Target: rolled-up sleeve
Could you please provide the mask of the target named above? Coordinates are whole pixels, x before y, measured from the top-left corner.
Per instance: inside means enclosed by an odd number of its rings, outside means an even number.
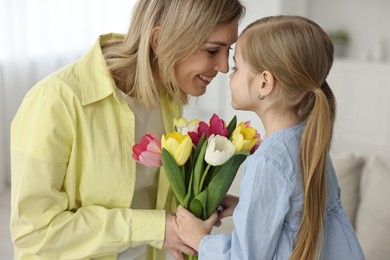
[[[64,104],[62,98],[58,98],[58,93],[52,90],[56,87],[39,86],[32,89],[25,98],[11,126],[11,164],[12,172],[11,219],[10,226],[11,234],[16,250],[25,254],[38,255],[45,259],[77,259],[90,258],[117,253],[129,247],[147,243],[160,249],[163,245],[165,230],[165,210],[134,210],[129,208],[131,200],[131,182],[123,170],[119,170],[126,161],[132,159],[123,156],[117,151],[116,142],[121,145],[122,138],[106,140],[118,134],[121,129],[116,129],[116,125],[110,126],[115,119],[108,118],[91,122],[75,120],[70,110],[79,111],[76,106],[82,106],[70,96],[66,97],[68,104]],[[97,104],[90,117],[105,116],[104,111],[109,101],[104,101],[100,108]],[[82,123],[88,128],[91,136],[83,136],[78,130]],[[94,149],[86,147],[89,139],[93,143]],[[98,160],[94,157],[96,153],[100,153],[102,158]],[[98,121],[103,125],[93,125]],[[104,132],[107,136],[98,135]]]
[[[279,164],[265,158],[261,158],[257,156],[251,156],[247,163],[240,186],[240,200],[233,214],[234,229],[232,234],[207,235],[201,242],[199,248],[199,259],[272,259],[277,246],[282,229],[285,217],[290,208],[289,201],[292,194],[293,190],[290,180],[287,178]]]

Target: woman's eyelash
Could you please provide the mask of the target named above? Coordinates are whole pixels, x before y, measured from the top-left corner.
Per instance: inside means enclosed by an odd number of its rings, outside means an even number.
[[[209,55],[215,55],[219,53],[219,49],[214,49],[216,50],[206,50]],[[234,48],[230,47],[226,50],[229,52],[230,50],[234,50],[232,49]]]
[[[212,55],[216,55],[218,52],[218,50],[207,50],[208,54]]]
[[[235,66],[232,66],[231,69],[234,73],[237,69]]]
[[[209,55],[215,55],[219,53],[219,52],[218,48],[217,50],[206,50]],[[233,48],[231,47],[229,47],[228,52],[231,50],[233,50]]]

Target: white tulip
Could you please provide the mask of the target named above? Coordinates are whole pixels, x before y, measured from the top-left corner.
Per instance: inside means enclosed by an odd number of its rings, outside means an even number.
[[[209,164],[213,166],[217,166],[223,164],[233,156],[235,152],[235,146],[226,137],[218,135],[212,135],[208,138],[208,142],[205,155],[205,161]]]

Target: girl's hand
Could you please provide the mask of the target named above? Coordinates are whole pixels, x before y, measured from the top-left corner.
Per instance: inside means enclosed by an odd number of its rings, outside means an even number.
[[[227,194],[220,204],[220,206],[218,209],[218,214],[219,220],[229,216],[232,216],[233,212],[237,205],[239,201],[239,197]]]
[[[190,212],[180,205],[179,205],[178,209],[176,213],[176,220],[177,226],[176,224],[175,230],[179,237],[189,246],[197,251],[198,251],[199,245],[204,236],[209,235],[213,226],[218,220],[218,213],[216,212],[211,215],[210,218],[204,221],[198,218]]]
[[[184,258],[182,254],[181,255],[182,252],[188,255],[195,255],[198,253],[192,248],[188,247],[185,243],[177,234],[175,230],[176,223],[176,219],[175,215],[171,213],[167,213],[166,218],[166,229],[165,234],[164,249],[170,253],[177,260],[184,260]]]

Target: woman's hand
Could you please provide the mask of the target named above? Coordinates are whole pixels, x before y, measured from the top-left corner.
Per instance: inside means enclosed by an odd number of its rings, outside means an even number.
[[[208,219],[204,221],[200,219],[195,216],[190,212],[180,205],[176,213],[176,221],[177,225],[175,226],[175,230],[181,239],[189,246],[196,250],[198,250],[200,242],[204,237],[210,233],[213,226],[218,220],[218,213],[216,212],[211,215]]]
[[[218,214],[219,220],[229,216],[232,216],[233,212],[237,205],[239,201],[239,197],[227,194],[220,204],[220,206],[218,209]]]
[[[181,255],[182,252],[188,255],[196,255],[197,253],[194,249],[186,245],[183,240],[181,240],[175,230],[175,226],[177,226],[176,222],[176,218],[174,214],[170,213],[167,213],[166,218],[165,240],[163,245],[164,249],[174,256],[176,260],[184,260],[184,258],[182,254]]]

